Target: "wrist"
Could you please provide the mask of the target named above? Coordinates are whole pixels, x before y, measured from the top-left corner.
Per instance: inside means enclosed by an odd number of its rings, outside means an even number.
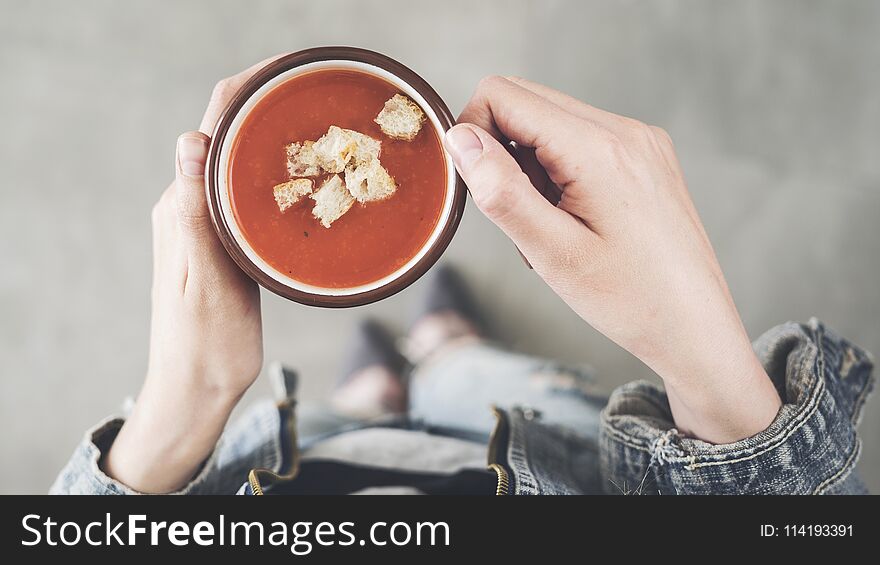
[[[130,416],[123,426],[103,462],[103,468],[108,475],[137,491],[147,493],[173,492],[186,485],[196,474],[213,451],[229,417],[240,396],[229,392],[196,385],[188,381],[169,387],[155,379],[148,378],[137,400]]]
[[[655,369],[664,381],[675,423],[679,430],[687,435],[716,444],[731,443],[753,436],[768,428],[777,415],[782,403],[777,390],[753,350],[745,335],[738,339],[734,337],[716,342],[714,348],[705,343],[700,352],[707,355],[680,355],[675,363],[660,364]]]
[[[177,362],[171,367],[166,367],[167,363],[159,363],[155,364],[151,362],[144,383],[141,395],[164,397],[177,395],[187,399],[195,399],[206,402],[210,402],[212,406],[221,406],[231,403],[236,404],[259,375],[259,367],[255,370],[246,372],[237,368],[234,372],[227,367],[220,366],[188,365],[184,362]]]

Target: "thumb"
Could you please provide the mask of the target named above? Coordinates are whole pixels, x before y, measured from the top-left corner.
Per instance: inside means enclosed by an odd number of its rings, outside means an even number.
[[[237,270],[223,247],[213,228],[207,199],[204,175],[208,153],[209,137],[198,131],[183,133],[178,139],[176,153],[176,175],[175,186],[178,223],[187,252],[191,273],[197,277],[200,272],[220,273],[233,273]]]
[[[467,185],[476,205],[487,218],[501,228],[533,265],[538,261],[568,247],[563,241],[571,229],[575,229],[579,222],[569,214],[557,208],[545,199],[531,183],[529,178],[509,152],[491,135],[481,128],[472,124],[459,124],[448,130],[445,139],[445,145],[452,157],[457,169]]]
[[[206,235],[211,235],[212,228],[205,189],[205,182],[204,175],[207,159],[209,138],[201,132],[194,131],[181,134],[177,140],[176,157],[176,194],[178,218],[181,229],[188,239],[200,239]]]

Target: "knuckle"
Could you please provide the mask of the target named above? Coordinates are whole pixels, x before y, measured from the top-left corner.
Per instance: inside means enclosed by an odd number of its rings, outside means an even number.
[[[184,212],[179,210],[178,213],[178,222],[181,228],[191,235],[194,236],[199,236],[209,232],[210,222],[208,218],[201,214]]]
[[[211,99],[216,101],[217,100],[221,100],[227,97],[231,93],[232,87],[232,82],[231,78],[224,78],[217,82],[212,90]]]
[[[668,147],[672,147],[673,143],[672,139],[668,132],[664,129],[660,127],[656,126],[650,126],[649,128],[657,142]]]
[[[183,192],[178,195],[176,205],[178,223],[182,229],[194,234],[199,234],[206,230],[210,223],[210,217],[208,212],[200,206],[198,199],[193,196],[191,192]]]
[[[622,127],[595,125],[594,135],[603,154],[600,156],[616,170],[626,170],[631,168],[638,160],[644,149],[653,137],[647,125],[629,118],[623,118]]]
[[[513,179],[508,176],[499,178],[485,189],[474,194],[474,200],[476,204],[483,212],[487,216],[495,220],[501,220],[506,217],[515,206],[515,185],[520,179]]]
[[[606,151],[606,157],[610,162],[620,164],[626,162],[628,158],[627,142],[619,135],[609,130],[605,129],[599,134],[602,140],[602,144]]]
[[[646,127],[646,124],[637,119],[630,117],[620,115],[622,116],[618,116],[620,122],[624,127],[624,128],[633,133],[639,133],[644,131]]]
[[[649,126],[649,130],[651,131],[654,136],[661,138],[669,138],[669,135],[667,131],[661,127],[651,125],[653,126]]]
[[[628,133],[635,143],[646,143],[651,144],[654,138],[654,134],[653,133],[648,125],[640,121],[632,119],[628,119]]]
[[[508,80],[499,75],[493,75],[487,75],[480,79],[477,88],[477,92],[482,92],[494,90],[498,85]]]

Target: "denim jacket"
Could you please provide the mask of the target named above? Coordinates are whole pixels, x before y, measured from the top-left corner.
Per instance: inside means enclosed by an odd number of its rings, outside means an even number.
[[[615,389],[601,415],[598,440],[568,428],[542,421],[540,413],[527,409],[496,410],[497,424],[489,444],[488,467],[497,474],[497,494],[858,494],[867,492],[854,471],[861,445],[855,430],[865,401],[872,388],[872,356],[814,320],[806,324],[787,323],[765,333],[754,346],[784,403],[775,420],[761,434],[730,444],[715,445],[683,436],[675,429],[669,405],[663,389],[649,382],[634,382]],[[226,432],[196,477],[177,494],[262,493],[267,485],[294,477],[300,461],[292,396],[275,403],[259,403]],[[56,494],[138,494],[102,473],[99,464],[123,423],[122,418],[107,419],[88,432],[50,490]]]

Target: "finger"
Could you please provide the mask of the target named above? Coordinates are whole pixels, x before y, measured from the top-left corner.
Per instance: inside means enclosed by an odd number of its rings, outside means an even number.
[[[635,122],[635,120],[595,107],[569,95],[544,85],[519,77],[504,77],[511,82],[537,95],[558,106],[562,109],[578,117],[600,123],[616,132],[625,129],[630,122]]]
[[[601,123],[575,116],[531,91],[500,77],[489,77],[481,82],[459,118],[459,122],[469,122],[483,129],[490,128],[496,139],[511,140],[522,146],[534,148],[537,161],[546,172],[551,182],[562,191],[559,208],[583,220],[594,233],[603,234],[614,222],[619,200],[621,160],[627,156],[624,140]]]
[[[181,135],[178,140],[177,151],[175,189],[178,228],[186,255],[186,275],[185,292],[191,287],[199,290],[210,289],[218,284],[227,284],[234,282],[252,284],[245,274],[236,266],[218,238],[212,223],[206,192],[204,174],[209,142],[209,138],[201,132],[192,131]]]
[[[205,187],[205,162],[207,162],[209,137],[199,131],[191,131],[180,136],[177,141],[177,174],[175,180],[175,202],[177,210],[177,222],[186,255],[187,267],[187,275],[185,291],[190,287],[190,282],[201,282],[209,286],[216,282],[243,281],[249,284],[247,277],[233,262],[214,230]]]
[[[230,260],[218,238],[212,224],[206,192],[204,174],[209,143],[209,139],[202,132],[187,132],[178,137],[175,197],[178,227],[187,253],[188,267],[190,271],[199,267],[224,268]]]
[[[527,175],[531,183],[549,202],[555,206],[559,204],[562,194],[562,190],[550,180],[545,170],[538,161],[533,148],[515,145],[509,147],[509,151],[525,174]]]
[[[268,64],[287,54],[283,53],[266,59],[235,75],[219,81],[215,86],[208,105],[198,130],[207,135],[211,135],[218,120],[229,102],[235,94],[251,77]]]
[[[211,232],[210,215],[206,196],[204,175],[208,151],[209,139],[206,135],[200,132],[188,132],[180,135],[177,142],[176,163],[176,203],[178,222],[185,238],[196,240],[200,239]]]
[[[575,241],[584,234],[595,236],[580,222],[569,214],[553,206],[537,191],[514,159],[503,146],[487,132],[473,125],[461,124],[450,129],[445,138],[445,143],[478,208],[494,223],[507,234],[536,269],[558,259],[558,254],[567,252],[570,248],[569,241]]]
[[[490,77],[483,79],[459,117],[459,123],[471,123],[490,133],[503,143],[510,140],[522,146],[534,148],[539,162],[544,167],[553,183],[563,189],[576,179],[596,180],[594,191],[600,190],[602,183],[613,175],[613,161],[609,153],[613,152],[617,140],[613,132],[598,122],[576,116],[536,94],[502,77]],[[582,171],[585,160],[589,166]]]
[[[521,145],[535,148],[545,145],[548,131],[565,132],[573,132],[575,126],[573,116],[534,93],[517,85],[502,77],[490,76],[481,80],[474,94],[459,117],[459,122],[473,123],[488,132],[501,141],[511,140]]]

